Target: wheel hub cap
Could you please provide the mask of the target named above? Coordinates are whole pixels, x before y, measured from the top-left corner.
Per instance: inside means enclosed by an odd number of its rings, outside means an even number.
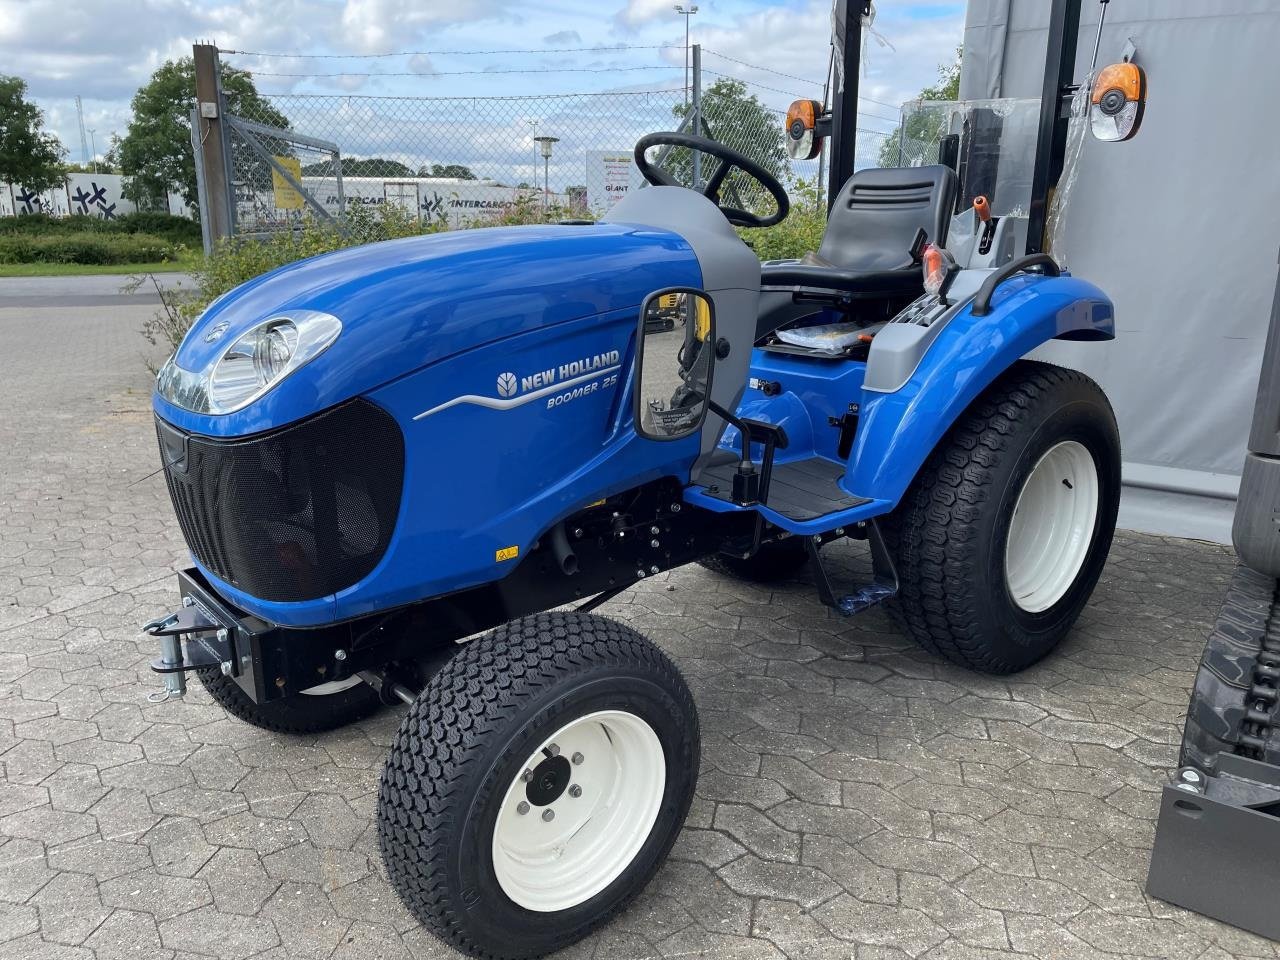
[[[544,759],[533,771],[533,776],[526,786],[526,795],[528,802],[534,806],[545,806],[558,800],[570,784],[572,767],[569,761],[562,756],[555,756]]]

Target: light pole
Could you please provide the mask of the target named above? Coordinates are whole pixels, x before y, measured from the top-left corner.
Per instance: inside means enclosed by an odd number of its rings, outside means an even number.
[[[535,142],[531,184],[534,189],[536,189],[537,171],[537,159],[539,155],[536,143],[537,139],[537,133],[540,122],[539,118],[525,118],[524,122],[530,126],[531,130],[531,138]]]
[[[533,138],[539,145],[544,164],[544,181],[543,204],[544,214],[547,209],[549,197],[549,160],[552,155],[552,146],[560,138],[544,135]]]
[[[685,68],[684,86],[685,90],[685,106],[688,107],[689,76],[690,18],[698,12],[698,7],[695,3],[687,7],[682,4],[675,4],[674,9],[680,15],[684,16],[686,23]]]
[[[96,147],[96,143],[94,139],[94,128],[88,128],[88,132],[90,137],[91,153],[91,160],[93,172],[97,173]]]

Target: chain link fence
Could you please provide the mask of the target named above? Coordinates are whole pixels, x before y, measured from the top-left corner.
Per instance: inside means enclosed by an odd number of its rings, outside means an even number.
[[[266,94],[230,128],[230,158],[237,234],[261,233],[288,227],[311,215],[338,218],[358,207],[381,213],[393,209],[434,228],[448,229],[536,218],[544,210],[556,216],[599,217],[620,197],[644,183],[630,160],[635,142],[647,132],[696,129],[757,161],[792,189],[801,181],[820,187],[824,160],[792,161],[786,155],[783,136],[785,112],[760,103],[746,83],[726,78],[703,91],[700,124],[696,123],[685,89],[499,97],[426,97],[304,94]],[[672,150],[655,159],[682,184],[707,183],[719,163],[704,155],[696,162],[688,151]],[[750,210],[767,208],[767,195],[735,172],[721,190],[725,202]],[[885,133],[859,131],[858,166],[883,166]]]

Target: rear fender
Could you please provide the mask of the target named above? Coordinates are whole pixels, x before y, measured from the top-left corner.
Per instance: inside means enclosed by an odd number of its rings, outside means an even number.
[[[845,486],[858,496],[898,503],[923,463],[964,410],[1015,361],[1051,339],[1101,340],[1114,338],[1113,305],[1095,285],[1071,276],[1049,277],[1028,274],[1013,277],[997,289],[987,316],[974,316],[968,304],[949,317],[934,321],[941,326],[913,370],[899,384],[876,377],[877,345],[884,333],[900,325],[890,324],[878,334],[869,357],[857,432]]]

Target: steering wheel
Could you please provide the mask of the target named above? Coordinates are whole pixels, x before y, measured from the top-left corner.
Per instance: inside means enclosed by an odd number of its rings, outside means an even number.
[[[636,166],[647,182],[656,186],[684,186],[664,170],[648,161],[646,151],[655,146],[685,147],[720,159],[720,165],[699,192],[717,205],[730,224],[754,228],[771,226],[782,221],[789,211],[789,198],[781,183],[758,163],[727,146],[712,139],[679,132],[659,132],[645,135],[635,144],[634,155]],[[720,198],[720,190],[730,170],[737,167],[759,183],[774,199],[777,209],[767,216],[762,217],[748,211],[723,204]]]

